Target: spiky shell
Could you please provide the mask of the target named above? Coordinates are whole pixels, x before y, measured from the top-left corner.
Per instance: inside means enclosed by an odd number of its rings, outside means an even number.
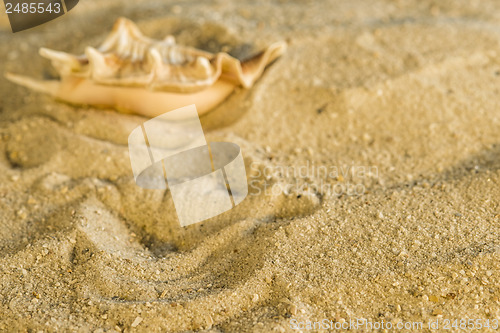
[[[259,70],[246,73],[240,61],[223,52],[214,54],[191,47],[177,45],[173,36],[168,36],[162,40],[155,40],[144,36],[133,21],[121,17],[115,24],[110,34],[98,48],[86,47],[84,55],[78,56],[67,53],[42,48],[39,54],[51,60],[54,67],[62,77],[71,76],[89,79],[97,84],[118,86],[143,87],[151,90],[162,91],[188,93],[202,90],[214,84],[218,79],[223,78],[235,84],[249,88],[260,75],[264,69],[265,65]],[[281,43],[274,46],[268,55],[267,64],[283,53],[285,45]]]
[[[77,105],[88,105],[107,108],[111,107],[118,111],[137,114],[148,117],[155,117],[170,110],[192,104],[196,105],[200,116],[218,105],[233,92],[236,86],[250,87],[262,74],[267,65],[284,53],[287,45],[283,42],[278,42],[271,45],[262,52],[243,62],[223,52],[214,54],[190,47],[176,45],[174,37],[168,36],[162,40],[155,40],[144,36],[134,23],[124,18],[119,18],[115,24],[111,33],[98,48],[86,47],[84,55],[78,56],[71,54],[42,48],[39,53],[50,60],[61,77],[57,80],[39,80],[26,76],[10,73],[5,74],[6,78],[15,83],[36,91],[48,94],[62,101]]]

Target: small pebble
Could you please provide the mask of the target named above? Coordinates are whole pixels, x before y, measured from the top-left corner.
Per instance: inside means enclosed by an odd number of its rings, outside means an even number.
[[[434,309],[432,313],[432,315],[437,316],[442,315],[443,313],[441,309]]]
[[[429,300],[432,302],[436,303],[439,302],[439,298],[437,296],[433,295],[431,295],[430,297],[429,295]]]
[[[213,326],[214,322],[213,318],[209,315],[206,315],[205,318],[207,326],[206,329],[209,329]]]
[[[143,318],[138,316],[138,318],[137,316],[131,325],[131,327],[135,328],[136,327],[143,321]]]

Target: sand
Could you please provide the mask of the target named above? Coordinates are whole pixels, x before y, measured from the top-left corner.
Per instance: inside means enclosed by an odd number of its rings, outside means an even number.
[[[182,43],[213,51],[226,50],[237,57],[245,57],[275,41],[287,40],[288,52],[271,66],[251,90],[238,89],[225,103],[201,119],[208,141],[233,141],[241,146],[250,187],[249,197],[235,208],[215,218],[181,229],[168,191],[142,189],[134,183],[127,148],[128,133],[147,119],[94,108],[65,105],[0,78],[0,332],[179,332],[203,330],[207,332],[290,332],[316,320],[341,325],[364,318],[373,323],[422,323],[422,332],[429,331],[429,322],[478,318],[482,326],[500,319],[500,105],[498,97],[500,82],[500,8],[495,1],[254,1],[177,2],[85,0],[65,16],[38,28],[12,35],[4,12],[0,17],[0,70],[41,77],[55,75],[49,63],[36,53],[41,46],[76,53],[103,40],[116,18],[123,15],[137,22],[146,34],[158,38],[171,33]],[[473,331],[497,331],[483,327]],[[373,331],[363,325],[358,331]]]

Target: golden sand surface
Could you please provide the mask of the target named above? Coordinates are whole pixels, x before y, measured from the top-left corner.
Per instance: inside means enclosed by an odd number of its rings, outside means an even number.
[[[2,7],[0,19],[0,73],[13,72],[43,78],[55,74],[48,61],[37,55],[40,46],[78,54],[102,41],[119,15],[133,19],[146,35],[159,38],[172,33],[180,43],[212,51],[224,50],[243,58],[277,40],[287,40],[288,49],[250,90],[238,89],[225,103],[201,119],[208,141],[224,140],[240,144],[246,165],[250,194],[239,206],[215,218],[181,229],[169,191],[141,189],[133,182],[126,137],[147,119],[89,107],[70,106],[0,79],[0,332],[265,332],[328,331],[324,327],[307,330],[309,324],[320,321],[340,325],[364,318],[373,324],[423,323],[420,332],[433,332],[428,323],[452,324],[455,319],[475,319],[475,332],[494,332],[494,321],[500,318],[500,4],[496,0],[474,1],[359,1],[149,1],[84,0],[68,14],[42,26],[13,35]],[[383,331],[361,326],[359,332]]]

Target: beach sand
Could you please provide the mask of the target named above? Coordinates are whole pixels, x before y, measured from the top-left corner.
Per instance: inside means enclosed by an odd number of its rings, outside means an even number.
[[[0,15],[0,74],[8,71],[41,78],[55,75],[48,62],[37,54],[41,46],[78,54],[102,41],[117,18],[123,15],[135,21],[146,35],[159,38],[172,33],[178,42],[212,51],[226,50],[237,57],[246,57],[276,41],[286,40],[289,50],[270,67],[251,90],[238,89],[226,102],[201,119],[208,140],[239,143],[245,160],[250,192],[244,202],[222,215],[181,229],[169,191],[142,189],[134,183],[127,148],[128,133],[148,119],[95,108],[69,106],[0,78],[0,332],[179,332],[203,330],[207,332],[292,332],[296,326],[319,321],[340,325],[365,318],[373,324],[423,323],[420,332],[430,331],[429,322],[478,318],[484,327],[476,331],[494,331],[494,319],[500,320],[500,8],[496,1],[246,1],[182,2],[85,0],[68,14],[38,28],[12,34],[5,13]],[[373,331],[362,325],[359,331]]]

